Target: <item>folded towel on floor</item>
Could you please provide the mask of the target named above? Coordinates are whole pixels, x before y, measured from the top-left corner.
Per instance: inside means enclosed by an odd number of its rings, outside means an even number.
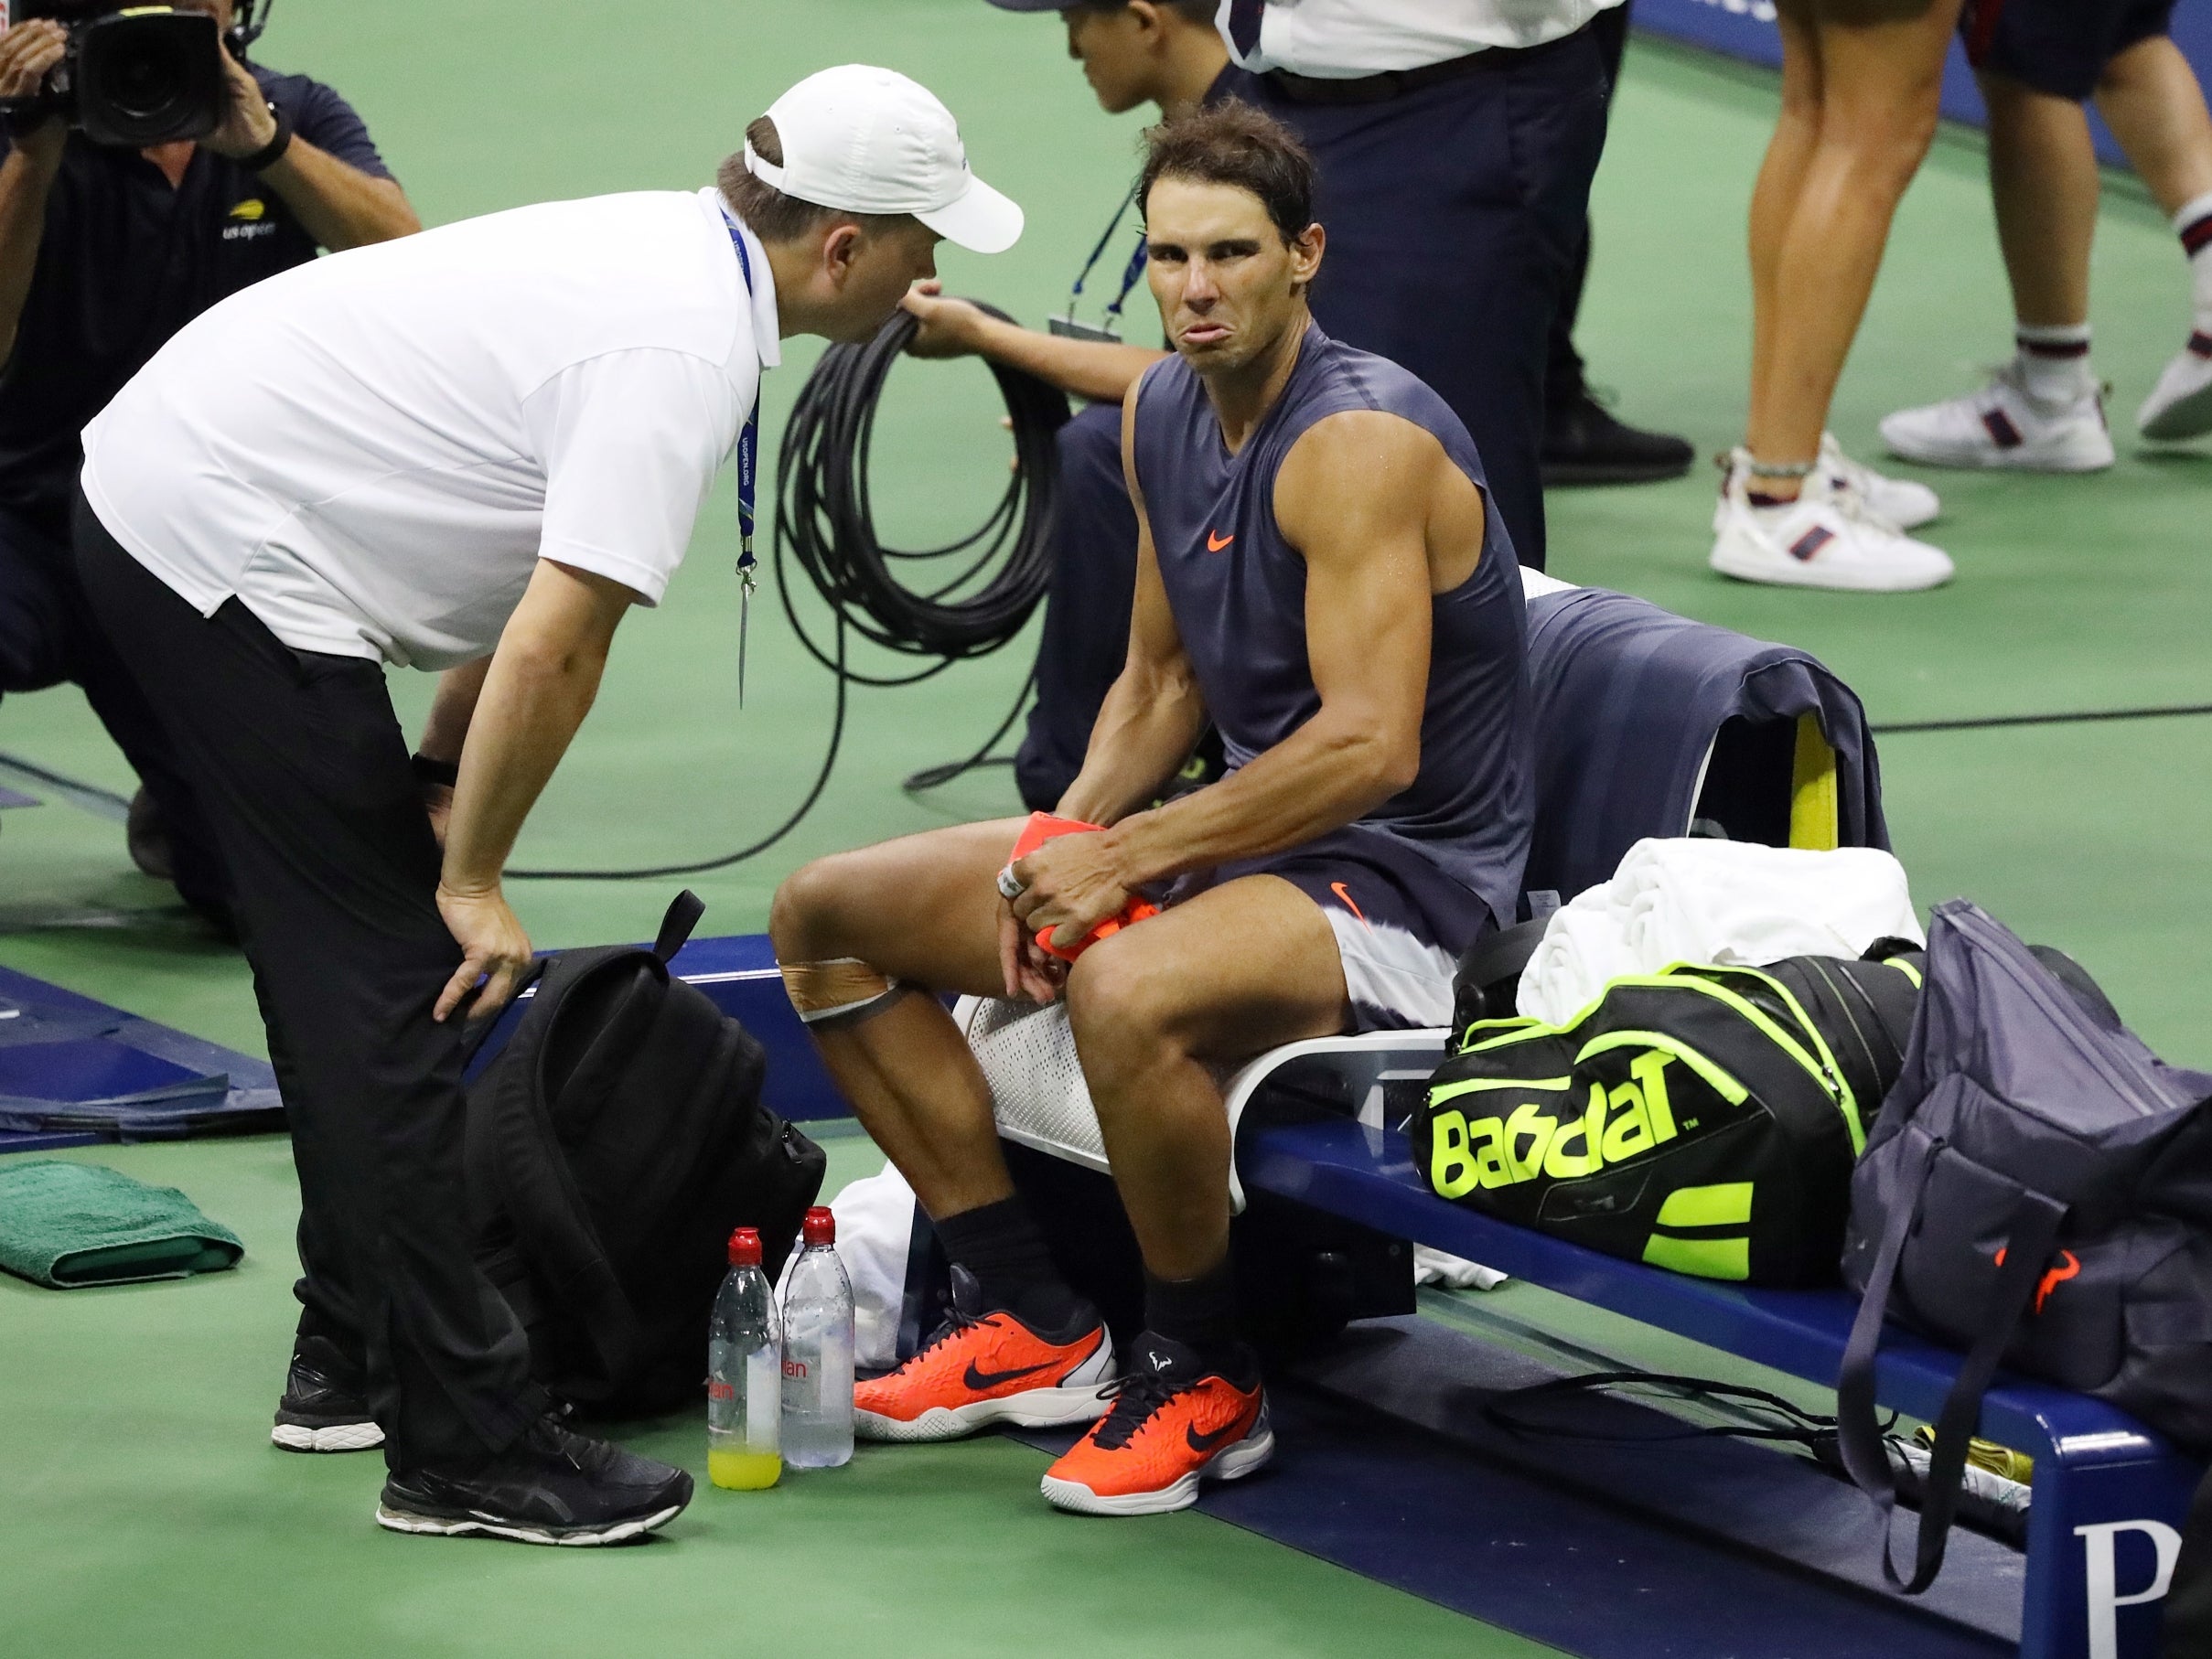
[[[178,1190],[148,1185],[103,1166],[69,1161],[0,1161],[0,1268],[55,1290],[168,1279],[232,1268],[243,1254],[242,1242],[228,1229],[209,1220]]]

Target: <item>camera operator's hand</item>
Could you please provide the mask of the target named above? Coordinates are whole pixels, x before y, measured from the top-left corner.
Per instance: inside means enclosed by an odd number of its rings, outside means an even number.
[[[251,71],[225,48],[222,56],[228,81],[229,102],[221,124],[200,143],[207,148],[231,160],[252,155],[270,144],[275,134],[276,123],[265,93]]]
[[[920,326],[906,348],[907,354],[922,359],[948,359],[974,354],[981,348],[982,326],[990,319],[981,309],[968,300],[942,296],[940,284],[933,279],[915,284],[901,301],[902,307],[919,320]]]
[[[44,18],[26,21],[0,32],[0,100],[27,100],[38,94],[51,70],[61,62],[66,51],[66,34],[59,23]],[[57,114],[51,114],[30,132],[14,137],[14,146],[39,163],[58,161],[66,140],[67,127]]]

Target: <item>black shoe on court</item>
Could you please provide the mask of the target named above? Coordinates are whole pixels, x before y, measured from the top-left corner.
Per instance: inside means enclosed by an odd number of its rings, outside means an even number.
[[[347,1452],[381,1447],[385,1436],[370,1413],[361,1367],[324,1337],[306,1337],[296,1342],[270,1438],[274,1445],[296,1452]]]
[[[503,1452],[466,1469],[423,1469],[390,1475],[375,1515],[380,1525],[399,1532],[446,1536],[477,1535],[541,1545],[587,1546],[617,1543],[651,1532],[677,1515],[691,1501],[693,1489],[691,1474],[614,1445],[569,1432],[549,1414]]]
[[[1560,408],[1547,411],[1541,460],[1542,484],[1548,487],[1655,482],[1683,476],[1696,457],[1693,446],[1684,438],[1635,428],[1618,420],[1585,389]]]

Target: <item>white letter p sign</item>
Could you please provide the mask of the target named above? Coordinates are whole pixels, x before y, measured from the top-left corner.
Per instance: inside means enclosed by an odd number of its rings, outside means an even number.
[[[2159,1600],[2167,1593],[2181,1545],[2181,1536],[2172,1525],[2148,1519],[2091,1525],[2074,1528],[2075,1536],[2084,1538],[2087,1602],[2089,1659],[2120,1659],[2116,1612],[2119,1608]],[[2123,1532],[2141,1532],[2150,1538],[2155,1549],[2155,1571],[2149,1588],[2124,1596],[2117,1593],[2115,1536]]]

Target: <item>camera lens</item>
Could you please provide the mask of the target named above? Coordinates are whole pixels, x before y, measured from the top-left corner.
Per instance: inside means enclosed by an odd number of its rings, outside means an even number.
[[[119,112],[134,119],[150,119],[166,111],[186,91],[186,80],[173,42],[165,39],[120,42],[111,60],[104,65],[103,88]]]

